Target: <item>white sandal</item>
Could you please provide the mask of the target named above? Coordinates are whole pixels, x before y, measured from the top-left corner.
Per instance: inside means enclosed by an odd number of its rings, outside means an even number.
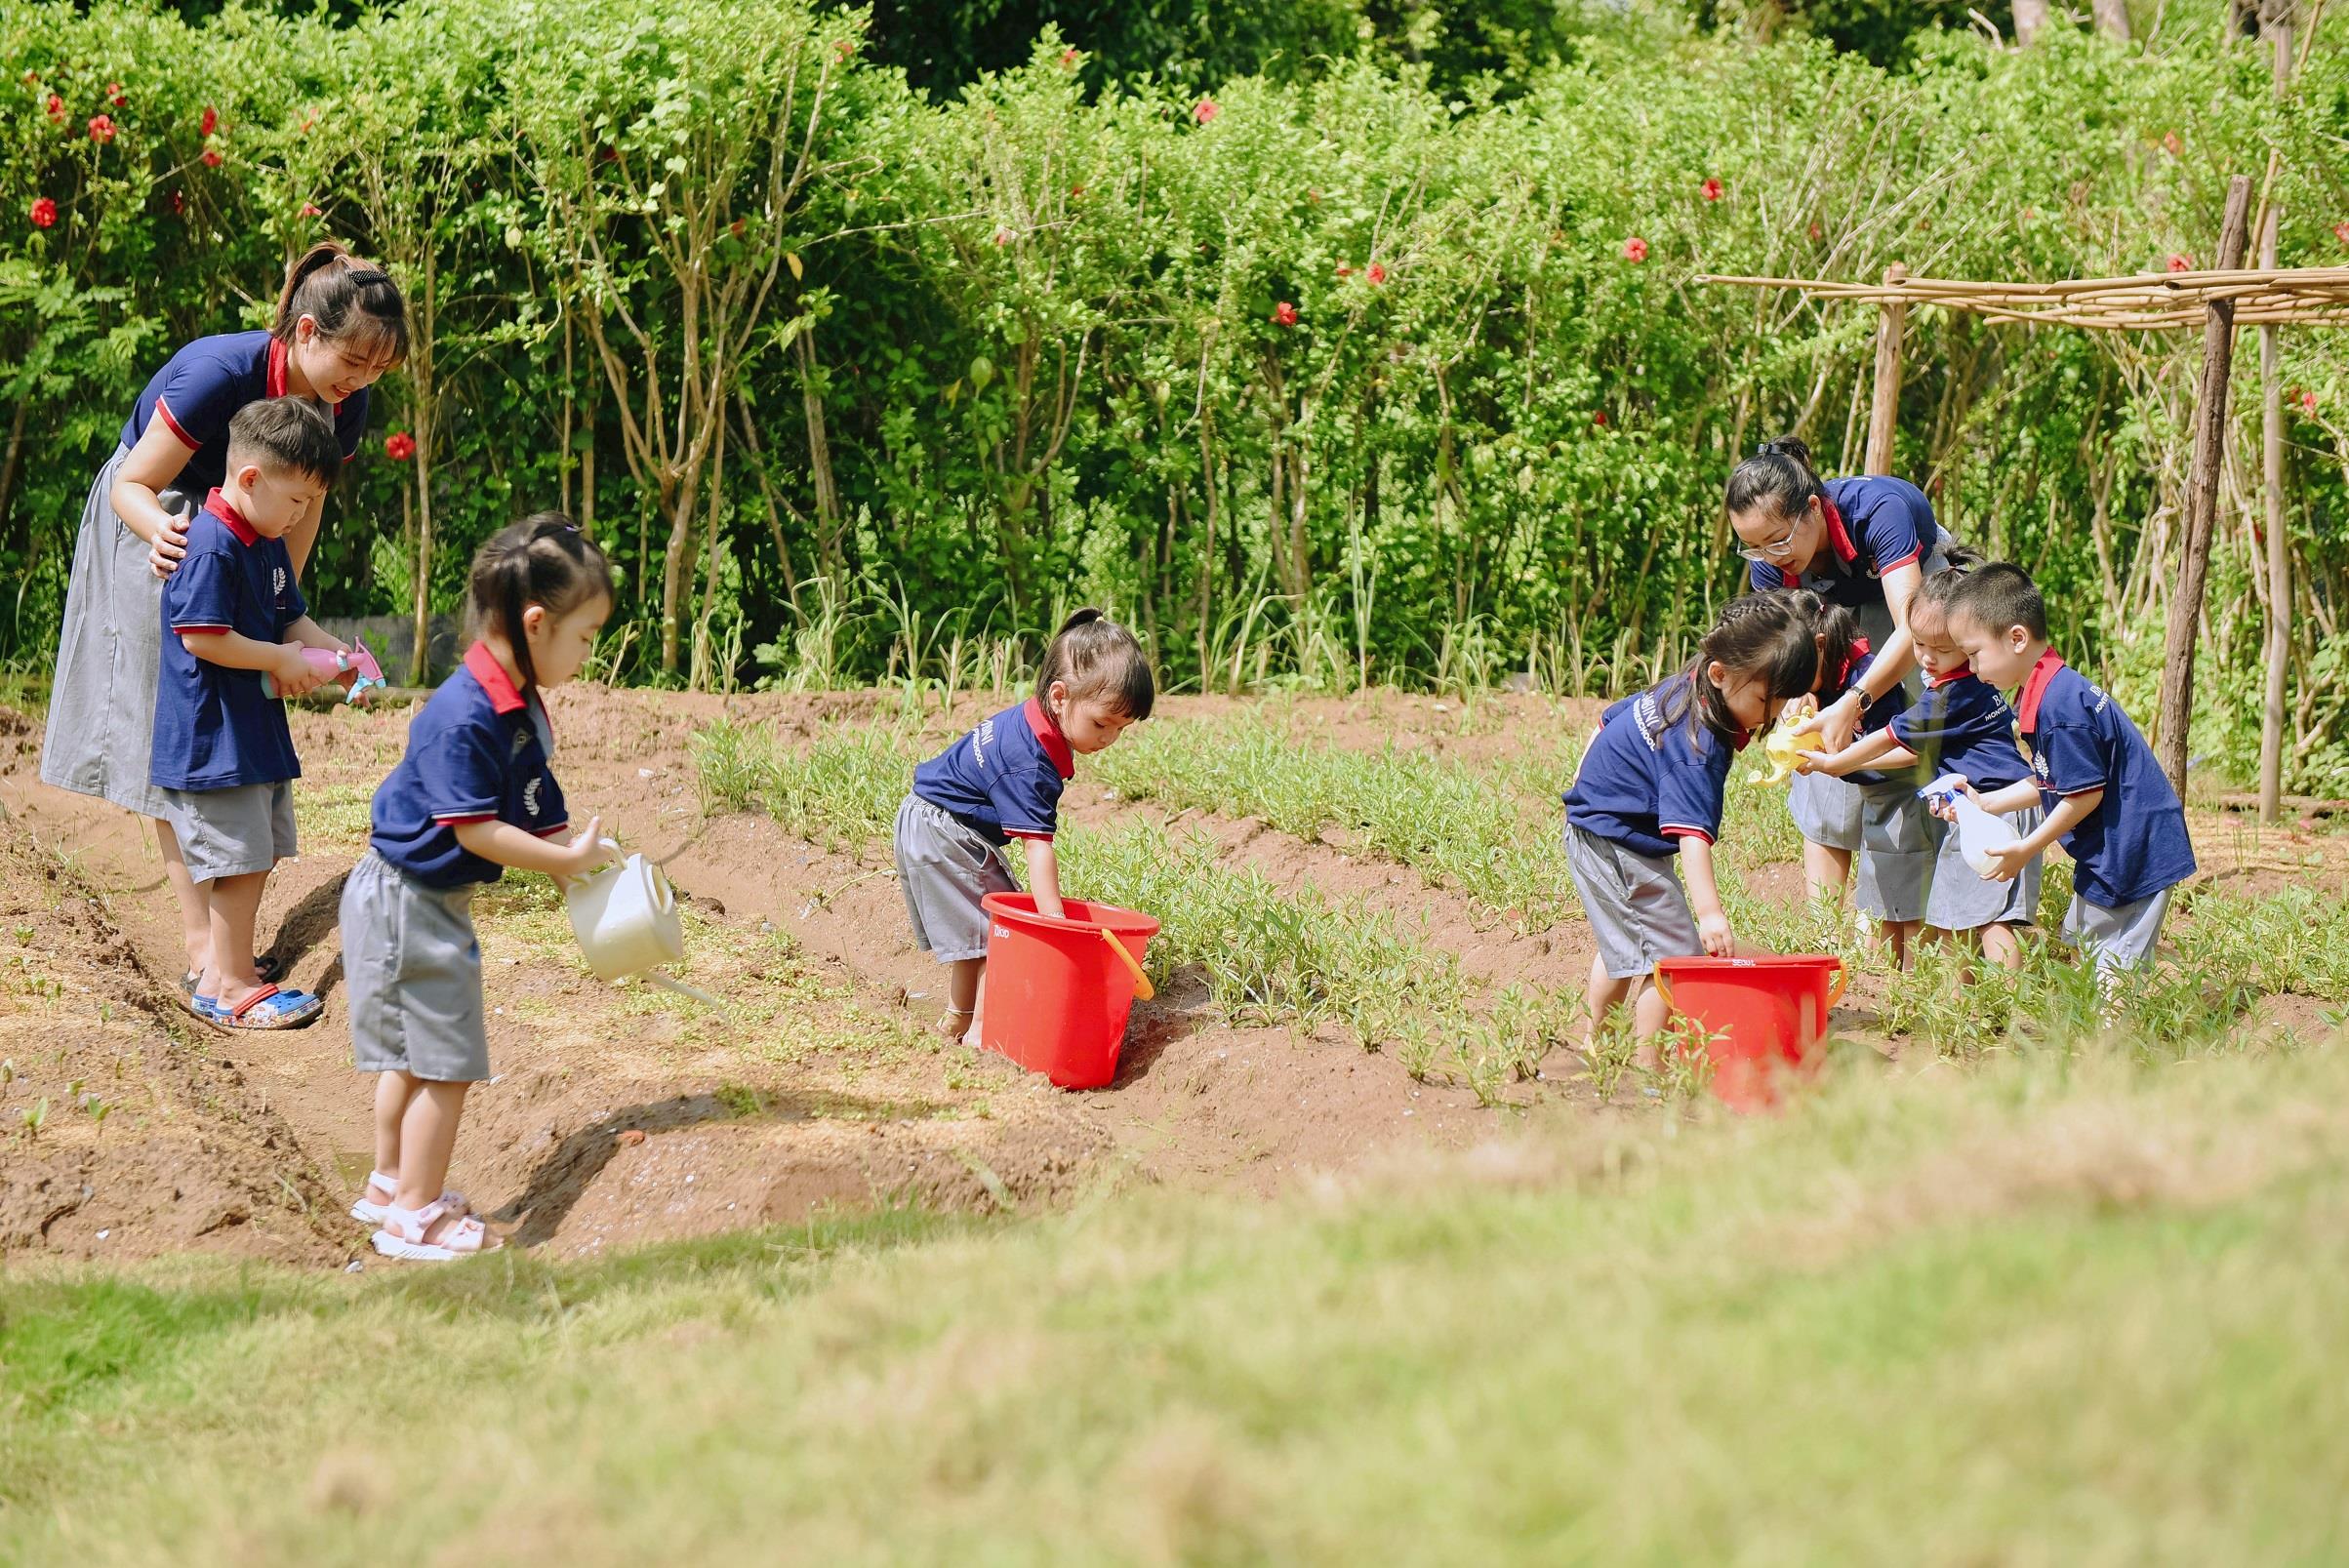
[[[374,1200],[370,1194],[379,1186],[394,1199],[397,1194],[397,1178],[381,1171],[371,1172],[361,1196],[348,1211],[351,1219],[372,1226],[382,1226],[392,1206],[389,1199],[381,1202]],[[440,1202],[458,1214],[470,1214],[469,1205],[462,1192],[447,1188],[440,1196]]]
[[[445,1204],[436,1201],[418,1211],[389,1207],[385,1225],[371,1240],[378,1254],[405,1261],[444,1262],[494,1250],[483,1223],[471,1215],[456,1218]],[[439,1241],[428,1240],[432,1226],[445,1219],[452,1220]]]

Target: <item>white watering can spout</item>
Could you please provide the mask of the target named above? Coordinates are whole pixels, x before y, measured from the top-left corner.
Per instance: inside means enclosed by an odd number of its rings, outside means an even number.
[[[668,989],[722,1007],[718,998],[675,981],[659,968],[684,957],[682,924],[674,891],[661,868],[637,852],[614,864],[568,881],[564,887],[567,906],[576,936],[592,970],[603,981],[617,981],[637,974]],[[607,838],[604,845],[617,852],[621,846]]]

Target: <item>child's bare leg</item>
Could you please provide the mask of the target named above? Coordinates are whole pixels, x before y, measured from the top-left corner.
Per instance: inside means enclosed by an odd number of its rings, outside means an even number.
[[[1802,861],[1806,884],[1811,900],[1840,904],[1849,877],[1852,854],[1848,851],[1805,840],[1803,844]]]
[[[1642,988],[1635,1005],[1635,1031],[1642,1042],[1643,1056],[1653,1058],[1656,1038],[1664,1031],[1669,1016],[1669,1004],[1663,991],[1650,984]]]
[[[421,1081],[404,1072],[392,1070],[379,1073],[375,1102],[375,1171],[396,1178],[401,1170],[402,1124],[409,1106],[420,1086]]]
[[[2014,926],[2002,923],[1982,928],[1980,934],[1982,950],[1989,959],[2009,971],[2019,971],[2023,964],[2023,947],[2019,933]]]
[[[198,993],[233,1009],[262,985],[255,968],[255,926],[268,872],[256,872],[218,878],[205,884],[210,909],[210,958]]]
[[[199,974],[207,968],[211,950],[210,903],[206,885],[194,881],[172,824],[165,819],[154,819],[159,852],[181,916],[187,971]]]
[[[399,1158],[397,1207],[415,1212],[437,1200],[445,1186],[465,1099],[471,1086],[469,1082],[408,1079],[413,1088],[396,1136]],[[453,1224],[457,1216],[451,1215],[446,1223]]]
[[[984,957],[954,961],[950,965],[948,1009],[937,1025],[940,1034],[950,1040],[977,1039],[979,1022],[978,1011],[986,961]]]
[[[1586,987],[1586,1007],[1587,1021],[1582,1050],[1587,1057],[1596,1051],[1599,1033],[1608,1010],[1622,1002],[1628,993],[1632,982],[1608,976],[1602,958],[1595,954]]]
[[[1894,969],[1904,971],[1912,967],[1914,952],[1920,934],[1924,928],[1922,921],[1886,921],[1882,922],[1883,934],[1889,946]]]

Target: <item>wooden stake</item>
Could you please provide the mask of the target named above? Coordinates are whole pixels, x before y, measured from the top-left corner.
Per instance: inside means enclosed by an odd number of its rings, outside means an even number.
[[[1869,427],[1864,458],[1864,471],[1872,475],[1890,474],[1902,374],[1901,354],[1907,305],[1901,301],[1881,304]],[[1883,282],[1889,288],[1906,282],[1906,267],[1894,262],[1884,270]]]
[[[2193,424],[2188,502],[2176,581],[2169,598],[2159,721],[2160,757],[2181,799],[2185,795],[2190,750],[2194,658],[2208,571],[2227,416],[2235,302],[2219,297],[2206,306],[2205,349]],[[2251,187],[2249,176],[2236,176],[2230,182],[2219,245],[2219,264],[2224,271],[2239,268],[2245,251]]]
[[[2271,324],[2260,327],[2260,356],[2263,384],[2262,426],[2266,574],[2270,601],[2265,642],[2266,663],[2259,765],[2259,822],[2273,825],[2281,817],[2283,742],[2292,600],[2289,551],[2283,499],[2284,469],[2283,391],[2280,370],[2279,329]],[[2289,4],[2284,4],[2264,20],[2271,35],[2273,88],[2280,101],[2288,96],[2293,60]],[[2271,270],[2278,265],[2279,206],[2270,201],[2260,239],[2260,267]],[[2271,154],[2269,183],[2272,188],[2278,164]]]

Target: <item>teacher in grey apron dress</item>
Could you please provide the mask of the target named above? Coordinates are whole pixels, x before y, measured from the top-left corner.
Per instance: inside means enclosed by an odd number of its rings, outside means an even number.
[[[1864,710],[1898,686],[1907,687],[1914,702],[1920,682],[1906,623],[1909,600],[1925,576],[1946,570],[1946,540],[1924,493],[1907,480],[1883,475],[1821,479],[1802,441],[1787,437],[1765,443],[1734,470],[1727,485],[1726,511],[1756,592],[1799,585],[1853,610],[1876,657],[1860,679],[1813,721],[1823,750],[1838,751],[1850,743]],[[1790,782],[1790,808],[1803,836],[1805,879],[1813,898],[1840,901],[1862,840],[1860,786],[1834,777],[1803,773]]]
[[[208,958],[209,910],[203,888],[191,879],[150,773],[155,697],[160,665],[161,583],[180,563],[192,511],[224,477],[227,422],[247,402],[283,396],[308,397],[330,413],[345,459],[355,454],[366,429],[371,383],[406,357],[408,339],[404,302],[389,275],[325,241],[290,265],[272,328],[203,338],[182,347],[143,388],[114,451],[90,487],[74,552],[41,761],[43,782],[111,802],[154,821],[161,854],[181,910],[190,974],[201,972]],[[285,537],[298,575],[315,543],[319,518],[315,509]]]

